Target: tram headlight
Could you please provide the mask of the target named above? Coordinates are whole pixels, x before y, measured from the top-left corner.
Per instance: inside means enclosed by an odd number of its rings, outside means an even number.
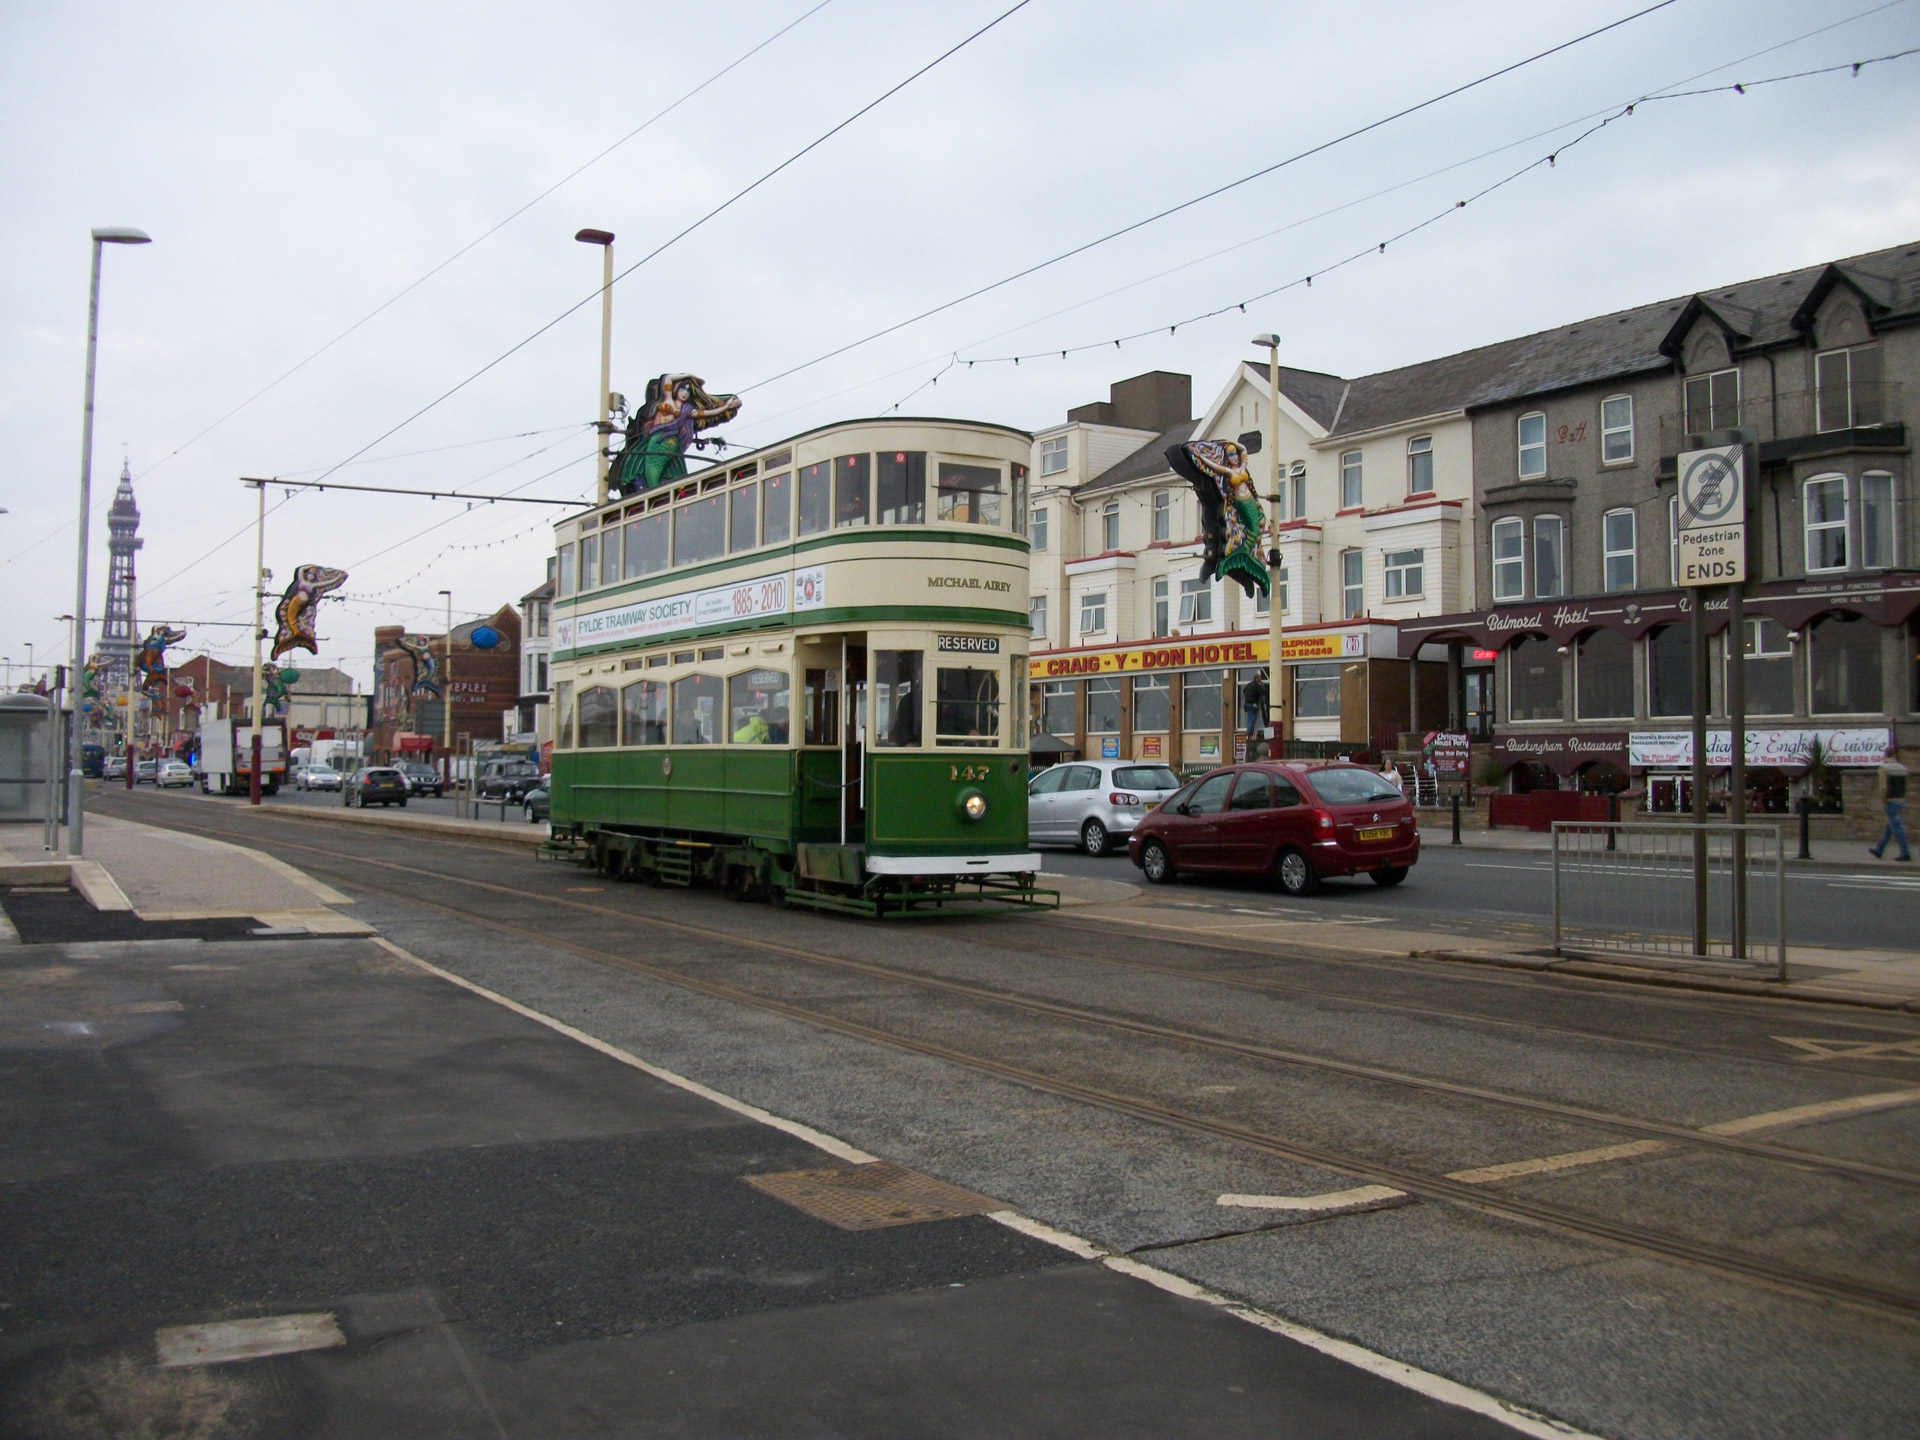
[[[963,819],[969,822],[977,822],[984,818],[988,809],[987,798],[978,790],[967,792],[960,800],[958,808]]]

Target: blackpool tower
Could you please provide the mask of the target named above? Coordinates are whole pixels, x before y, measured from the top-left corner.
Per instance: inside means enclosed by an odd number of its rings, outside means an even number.
[[[125,463],[108,517],[110,564],[103,623],[97,653],[96,680],[103,697],[124,693],[134,648],[135,553],[144,543],[137,536],[139,513],[134,499],[129,468]]]

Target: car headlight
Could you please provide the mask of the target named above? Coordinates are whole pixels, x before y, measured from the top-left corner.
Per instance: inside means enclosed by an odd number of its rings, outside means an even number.
[[[959,806],[962,817],[969,822],[977,822],[983,819],[988,809],[988,803],[985,796],[980,791],[969,791],[962,797]]]

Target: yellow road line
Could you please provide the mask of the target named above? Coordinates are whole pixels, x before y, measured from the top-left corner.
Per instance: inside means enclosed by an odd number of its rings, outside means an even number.
[[[1835,1117],[1862,1113],[1920,1102],[1920,1088],[1915,1088],[1864,1095],[1759,1114],[1702,1127],[1702,1133],[1726,1136],[1739,1135]]]
[[[1519,1176],[1554,1172],[1622,1159],[1665,1152],[1673,1148],[1669,1142],[1648,1140],[1559,1154],[1452,1172],[1446,1178],[1469,1184],[1482,1184]]]

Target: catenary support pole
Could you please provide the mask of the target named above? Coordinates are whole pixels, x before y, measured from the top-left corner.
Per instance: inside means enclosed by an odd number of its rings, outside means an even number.
[[[264,642],[263,607],[265,578],[264,551],[265,480],[251,481],[257,493],[256,538],[256,558],[253,575],[254,607],[254,637],[250,707],[251,722],[249,739],[250,771],[248,790],[250,805],[261,804],[263,757],[262,727],[264,702],[262,646]]]
[[[1707,746],[1707,716],[1709,705],[1710,670],[1707,653],[1704,593],[1696,589],[1691,596],[1689,619],[1693,700],[1691,781],[1692,785],[1693,954],[1704,957],[1708,948],[1709,893],[1708,885],[1707,806],[1708,763]]]
[[[1747,867],[1745,746],[1746,722],[1744,659],[1745,646],[1742,583],[1729,585],[1729,626],[1727,632],[1727,705],[1731,741],[1728,818],[1733,828],[1731,840],[1731,931],[1732,953],[1735,959],[1747,958]]]

